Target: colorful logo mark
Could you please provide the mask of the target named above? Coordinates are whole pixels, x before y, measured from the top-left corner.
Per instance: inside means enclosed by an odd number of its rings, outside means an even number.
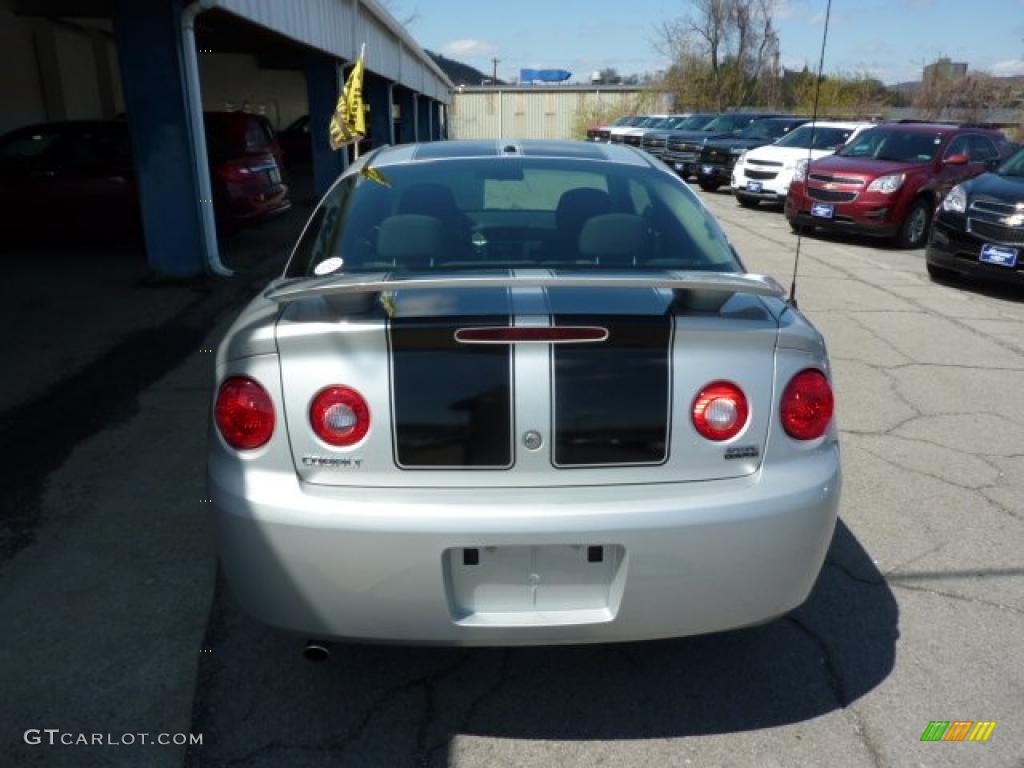
[[[921,736],[920,741],[973,741],[984,742],[988,740],[997,724],[997,721],[930,721]]]

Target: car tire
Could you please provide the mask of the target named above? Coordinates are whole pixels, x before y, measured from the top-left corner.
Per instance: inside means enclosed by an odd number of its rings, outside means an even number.
[[[751,209],[759,207],[760,201],[759,199],[742,196],[737,196],[736,198],[739,205],[745,208]]]
[[[698,182],[701,189],[706,192],[714,192],[718,190],[721,185],[716,182],[710,182],[699,180]]]
[[[897,243],[900,248],[913,249],[923,247],[928,237],[932,214],[932,206],[927,198],[921,197],[914,201],[907,212],[897,234]]]

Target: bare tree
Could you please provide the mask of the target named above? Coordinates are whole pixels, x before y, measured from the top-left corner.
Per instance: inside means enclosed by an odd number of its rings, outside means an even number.
[[[942,118],[974,121],[982,119],[987,110],[1011,106],[1013,101],[1012,84],[1001,78],[997,78],[983,72],[974,72],[959,77],[943,76],[934,76],[926,79],[915,94],[913,104],[922,117],[931,119]]]
[[[776,0],[690,0],[691,10],[687,16],[664,22],[656,31],[656,45],[672,62],[666,83],[675,90],[679,102],[720,109],[772,98],[777,93],[777,82],[781,74],[778,36],[774,26],[774,8]]]

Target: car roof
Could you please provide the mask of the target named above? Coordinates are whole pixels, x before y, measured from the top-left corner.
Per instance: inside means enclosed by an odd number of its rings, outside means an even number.
[[[576,159],[609,161],[636,166],[654,166],[647,156],[632,148],[621,145],[566,140],[522,139],[504,139],[474,140],[452,140],[410,144],[383,147],[375,152],[370,162],[375,167],[430,161],[458,159],[487,159],[501,157]]]
[[[867,121],[849,121],[827,120],[810,120],[804,125],[825,128],[855,129],[865,127],[873,127],[878,124]]]
[[[897,128],[909,132],[932,133],[939,132],[948,133],[964,131],[998,133],[998,129],[989,127],[966,124],[936,122],[894,121],[890,122],[879,123],[876,127],[885,128]]]

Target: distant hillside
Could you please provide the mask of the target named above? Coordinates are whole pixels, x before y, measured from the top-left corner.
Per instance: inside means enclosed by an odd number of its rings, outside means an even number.
[[[438,53],[427,50],[426,52],[438,65],[455,85],[479,85],[485,80],[490,80],[491,76],[469,65],[448,58]],[[496,84],[503,85],[503,81],[499,79]]]

